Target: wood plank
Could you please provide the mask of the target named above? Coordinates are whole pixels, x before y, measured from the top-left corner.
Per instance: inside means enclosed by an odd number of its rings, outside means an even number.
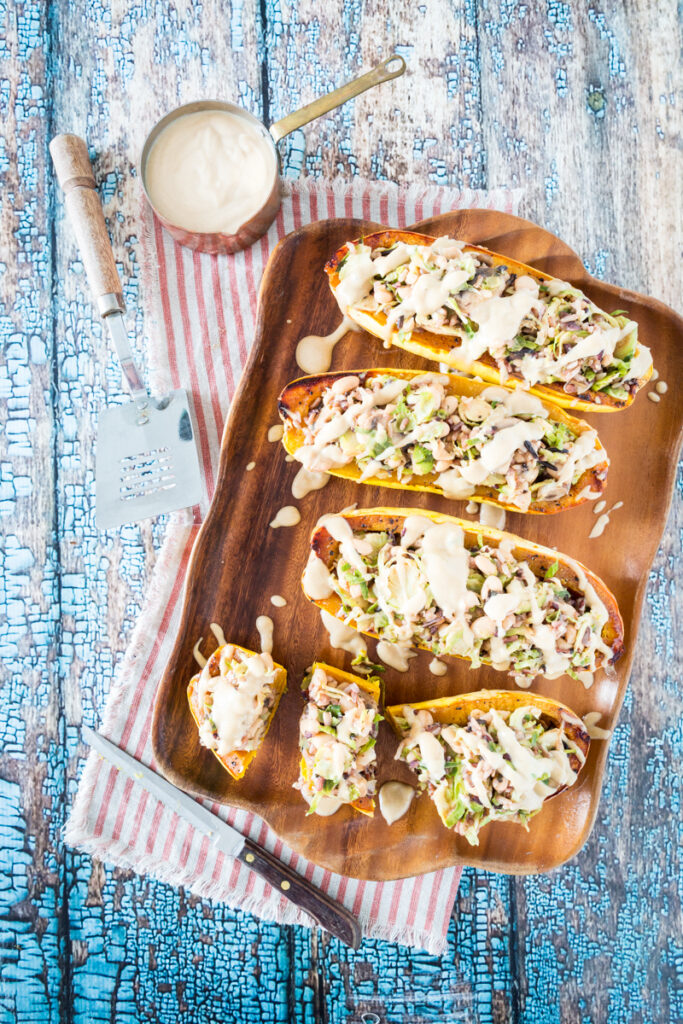
[[[367,69],[397,50],[409,61],[406,75],[372,90],[307,126],[281,145],[284,171],[291,177],[303,172],[347,179],[353,175],[407,182],[478,188],[486,186],[486,156],[482,143],[482,102],[478,61],[477,13],[475,4],[453,4],[445,0],[431,0],[423,4],[345,4],[341,16],[334,7],[323,8],[314,0],[266,2],[266,49],[268,60],[269,111],[272,121]]]
[[[492,102],[484,102],[484,136],[488,157],[489,184],[509,183],[525,187],[522,209],[562,235],[580,253],[593,273],[675,304],[680,302],[681,191],[671,187],[683,170],[675,97],[680,32],[674,3],[658,4],[656,18],[650,5],[611,3],[535,6],[513,12],[498,2],[488,6],[481,47],[482,73]],[[680,632],[680,592],[673,589],[681,554],[682,502],[676,500],[652,571],[629,691],[610,752],[605,788],[594,833],[578,860],[547,880],[515,881],[516,960],[519,965],[519,1009],[528,1019],[569,1022],[592,1019],[669,1020],[681,1015],[680,991],[675,980],[681,924],[679,903],[672,888],[681,866],[673,822],[664,807],[679,805],[678,787],[658,798],[657,788],[670,789],[667,767],[678,760],[681,738],[675,724],[681,696],[681,654],[670,638]],[[633,484],[637,488],[639,460],[634,451]]]
[[[61,975],[59,958],[64,932],[60,911],[63,874],[57,851],[63,816],[64,789],[60,705],[57,683],[59,578],[55,541],[54,468],[51,441],[54,419],[50,405],[54,349],[50,298],[52,239],[49,219],[45,135],[49,114],[48,26],[45,5],[29,0],[4,9],[0,26],[0,86],[4,139],[0,169],[0,339],[3,347],[0,362],[0,514],[2,518],[0,546],[0,675],[4,712],[0,729],[0,823],[3,851],[0,863],[3,933],[0,967],[0,1018],[25,1023],[36,1019],[58,1022]]]

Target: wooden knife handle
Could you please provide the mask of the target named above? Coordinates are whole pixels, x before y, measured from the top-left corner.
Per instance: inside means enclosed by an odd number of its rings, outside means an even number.
[[[238,859],[263,878],[276,890],[308,914],[323,928],[346,944],[355,949],[359,947],[362,936],[359,922],[343,905],[325,894],[277,858],[247,838]]]
[[[120,278],[116,266],[86,145],[80,137],[69,134],[61,134],[51,140],[50,149],[57,178],[64,192],[67,213],[75,232],[78,246],[86,271],[91,290],[97,302],[100,314],[105,316],[112,312],[125,312]]]

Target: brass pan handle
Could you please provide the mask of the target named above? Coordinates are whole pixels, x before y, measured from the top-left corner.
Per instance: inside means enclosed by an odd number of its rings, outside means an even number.
[[[401,76],[406,69],[406,64],[402,56],[394,53],[370,71],[348,82],[339,88],[293,112],[271,125],[270,134],[276,143],[285,136],[374,86]]]

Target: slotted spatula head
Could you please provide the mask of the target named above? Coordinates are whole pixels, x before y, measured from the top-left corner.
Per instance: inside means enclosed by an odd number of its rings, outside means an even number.
[[[109,407],[100,413],[98,425],[96,468],[96,520],[99,528],[108,529],[197,504],[201,500],[203,488],[193,429],[186,392],[180,388],[159,401],[150,397],[143,409],[135,401],[116,407]]]

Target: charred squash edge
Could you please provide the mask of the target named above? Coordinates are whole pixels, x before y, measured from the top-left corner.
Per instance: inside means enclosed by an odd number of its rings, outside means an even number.
[[[274,668],[279,671],[275,681],[276,691],[276,699],[270,714],[263,738],[257,749],[252,751],[233,751],[224,756],[218,754],[215,750],[210,750],[222,766],[235,780],[240,780],[245,774],[247,769],[262,748],[275,715],[281,698],[286,690],[287,680],[287,670],[281,665],[274,662]],[[192,678],[187,688],[188,702],[192,716],[198,728],[203,720],[203,710],[198,706],[196,684],[200,673],[196,673]],[[258,653],[236,644],[229,645],[251,656]],[[222,650],[222,644],[209,657],[207,664]]]
[[[398,509],[385,507],[378,507],[373,509],[363,509],[339,514],[346,520],[355,532],[400,532],[408,515],[422,516],[436,523],[453,523],[464,531],[466,546],[473,546],[479,536],[487,543],[497,547],[504,538],[513,541],[512,553],[516,558],[526,560],[534,574],[540,578],[554,561],[558,562],[557,576],[568,589],[580,592],[580,579],[577,568],[583,573],[587,581],[594,589],[607,610],[608,620],[602,629],[602,641],[615,651],[609,663],[614,664],[624,651],[624,630],[616,599],[604,582],[580,562],[552,549],[535,544],[516,535],[447,515],[417,508]],[[314,528],[311,537],[311,549],[329,567],[328,560],[333,547],[338,546],[322,523]],[[313,604],[335,616],[341,604],[340,598],[336,594],[321,600],[310,599],[304,590],[305,595]],[[469,662],[469,657],[443,654],[439,657],[453,657]],[[598,652],[597,667],[602,667],[605,658]],[[428,646],[414,643],[413,648],[431,651]],[[364,634],[378,639],[377,634],[368,631]],[[483,664],[492,664],[488,658],[481,658]]]
[[[306,417],[314,399],[320,396],[325,388],[337,380],[350,375],[356,375],[364,378],[386,374],[403,379],[422,377],[428,371],[385,368],[374,368],[366,370],[349,370],[302,377],[288,384],[279,396],[278,408],[285,427],[282,442],[287,452],[294,456],[303,443],[303,431],[292,424],[291,417],[297,412]],[[559,499],[534,502],[524,514],[552,514],[582,504],[587,498],[578,499],[578,495],[587,488],[599,495],[603,491],[609,465],[607,454],[600,441],[596,438],[596,448],[605,453],[605,461],[585,471],[568,494]],[[446,497],[436,484],[434,474],[428,474],[421,478],[425,483],[402,483],[397,480],[374,477],[367,478],[361,483],[400,490],[432,493]],[[593,428],[586,423],[546,399],[542,402],[548,410],[550,419],[567,425],[578,435]],[[467,397],[477,395],[491,385],[451,375],[447,388],[449,394]],[[478,486],[470,497],[463,499],[447,499],[455,501],[477,501],[496,506],[511,512],[521,513],[521,509],[496,499],[494,489]],[[327,471],[334,476],[359,482],[361,472],[354,464]]]
[[[387,718],[398,737],[403,735],[395,719],[402,716],[403,707],[409,706],[413,711],[428,710],[440,724],[465,725],[472,711],[487,711],[492,708],[501,711],[512,711],[519,707],[533,706],[539,709],[543,717],[547,719],[555,726],[562,726],[569,740],[580,748],[584,757],[583,761],[575,755],[569,756],[572,769],[579,775],[584,765],[590,746],[590,738],[582,719],[567,705],[536,693],[505,690],[480,690],[458,695],[414,703],[405,703],[385,707]],[[550,799],[568,787],[563,786],[546,799]]]
[[[315,662],[311,667],[311,673],[316,669],[321,669],[340,682],[356,683],[360,689],[373,697],[379,710],[381,694],[381,686],[379,681],[374,679],[366,679],[321,662]],[[349,806],[360,813],[370,817],[374,817],[375,802],[373,798],[367,797],[362,800],[358,800],[342,806]],[[300,760],[300,769],[301,775],[307,782],[308,778],[307,769],[303,755]]]
[[[457,370],[481,377],[487,382],[513,389],[524,386],[521,379],[512,377],[502,384],[499,372],[491,356],[485,355],[479,360],[469,363],[452,353],[459,335],[439,335],[423,329],[414,330],[409,339],[397,340],[397,332],[392,331],[388,340],[385,315],[355,310],[343,310],[346,315],[369,333],[383,341],[430,360],[444,363]],[[529,389],[532,394],[565,408],[586,412],[614,412],[628,407],[651,376],[651,366],[648,373],[638,379],[637,387],[625,401],[601,394],[601,402],[578,396],[570,396],[557,384],[544,385],[539,384]],[[396,230],[385,230],[354,240],[353,245],[361,242],[374,248],[387,247],[399,241],[414,245],[430,245],[435,239],[431,236]],[[506,264],[514,273],[529,275],[539,282],[556,279],[525,264],[481,246],[466,244],[465,251],[485,254],[492,258],[494,265]],[[337,250],[324,266],[334,295],[339,282],[339,265],[348,252],[346,245]]]

